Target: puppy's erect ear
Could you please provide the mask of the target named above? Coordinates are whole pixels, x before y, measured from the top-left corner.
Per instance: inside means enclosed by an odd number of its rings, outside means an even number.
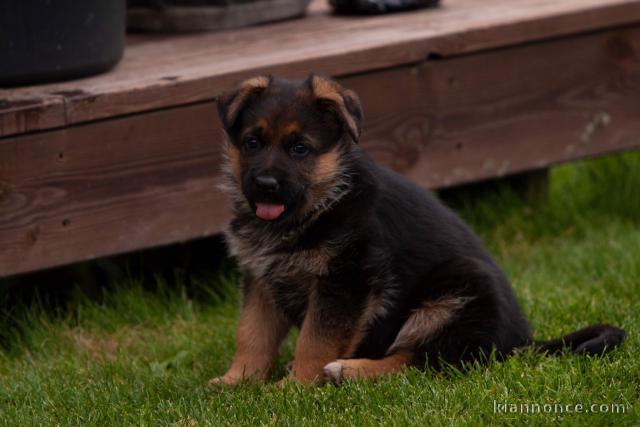
[[[336,82],[327,78],[312,74],[308,77],[307,81],[314,96],[321,102],[327,105],[336,112],[342,121],[345,129],[356,144],[360,137],[362,129],[363,114],[359,98],[355,92],[344,88]]]
[[[218,113],[224,127],[228,132],[233,127],[240,113],[251,101],[255,99],[271,84],[272,76],[258,76],[244,81],[235,89],[224,93],[219,96],[217,100]]]

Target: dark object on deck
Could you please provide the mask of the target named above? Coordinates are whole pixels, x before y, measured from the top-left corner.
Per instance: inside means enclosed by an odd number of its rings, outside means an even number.
[[[128,28],[134,30],[151,31],[182,32],[231,29],[245,26],[303,16],[310,0],[130,0],[128,10]]]
[[[98,73],[109,69],[119,61],[123,53],[125,41],[125,0],[84,0],[80,1],[68,0],[8,0],[0,3],[0,85],[21,85],[69,79]]]
[[[336,13],[341,14],[376,14],[396,12],[416,9],[420,8],[437,6],[441,0],[329,0]]]

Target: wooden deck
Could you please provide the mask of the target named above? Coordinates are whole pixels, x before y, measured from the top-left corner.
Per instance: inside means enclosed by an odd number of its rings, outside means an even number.
[[[381,161],[429,187],[442,187],[546,167],[554,163],[640,147],[640,0],[446,0],[440,9],[362,19],[330,16],[323,0],[313,4],[308,18],[235,31],[170,37],[130,36],[124,61],[108,74],[64,83],[0,90],[0,276],[4,276],[213,234],[223,229],[229,214],[226,199],[215,189],[219,168],[221,132],[214,108],[215,95],[244,78],[264,72],[286,77],[304,77],[311,70],[336,77],[361,95],[365,112],[364,146]]]

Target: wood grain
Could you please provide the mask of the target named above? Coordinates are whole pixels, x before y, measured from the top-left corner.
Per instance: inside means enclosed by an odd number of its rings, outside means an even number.
[[[66,122],[64,103],[64,99],[57,95],[50,95],[42,93],[38,94],[36,93],[28,94],[20,92],[16,92],[10,95],[3,95],[0,89],[0,136],[25,133],[33,130],[50,128],[59,126]]]
[[[436,61],[343,79],[343,83],[359,93],[365,106],[363,144],[375,157],[427,187],[442,187],[546,167],[556,163],[640,147],[640,29],[636,27]]]
[[[80,260],[218,233],[228,220],[229,210],[226,200],[215,187],[220,161],[218,146],[221,142],[221,134],[214,105],[207,104],[160,112],[21,137],[0,143],[0,276],[52,266]]]
[[[436,188],[545,167],[550,164],[640,147],[640,26],[438,60],[430,60],[417,64],[341,78],[341,83],[359,92],[364,106],[365,121],[362,145],[377,159],[424,185]],[[221,131],[213,101],[0,140],[0,276],[208,235],[222,230],[230,216],[226,198],[215,188],[220,164]]]
[[[99,119],[213,99],[218,93],[244,78],[255,74],[270,73],[287,77],[302,77],[312,70],[331,76],[339,76],[420,62],[432,54],[447,57],[544,39],[640,22],[640,0],[514,0],[445,0],[442,7],[401,14],[362,18],[335,17],[329,14],[325,0],[315,0],[308,18],[233,31],[169,37],[135,36],[130,38],[124,59],[111,73],[69,82],[0,91],[0,123],[20,121],[24,126],[5,125],[0,127],[0,136],[79,123]],[[41,99],[52,96],[61,110],[56,110],[45,120],[25,119],[40,114],[41,104],[20,110],[19,118],[2,119],[3,115],[16,113],[2,107],[2,103],[9,105],[20,99]]]

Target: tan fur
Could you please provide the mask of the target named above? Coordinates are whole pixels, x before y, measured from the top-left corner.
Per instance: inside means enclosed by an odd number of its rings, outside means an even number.
[[[326,379],[332,382],[339,383],[345,379],[372,379],[378,377],[395,373],[399,371],[403,368],[412,360],[413,356],[412,351],[401,351],[381,359],[339,359],[326,365],[323,370]]]
[[[261,117],[256,121],[255,126],[261,129],[264,137],[274,143],[281,143],[289,136],[295,133],[299,133],[301,129],[299,123],[295,121],[283,124],[283,125],[272,125],[267,118]]]
[[[237,182],[241,182],[241,168],[242,170],[241,161],[241,154],[238,148],[232,144],[228,144],[227,152],[228,162],[229,162],[230,170]]]
[[[299,123],[294,121],[285,125],[283,128],[282,133],[283,136],[287,136],[296,133],[300,132],[301,128]]]
[[[302,208],[300,212],[307,213],[319,208],[325,209],[331,201],[336,195],[332,194],[331,190],[336,187],[341,178],[340,175],[340,156],[339,147],[334,149],[322,155],[318,156],[311,178],[312,184],[308,191],[308,196],[306,204]],[[344,195],[348,191],[339,191],[340,195]]]
[[[338,110],[343,117],[350,131],[357,139],[359,136],[359,129],[352,115],[347,109],[345,105],[344,96],[348,96],[357,97],[353,91],[343,89],[340,85],[333,81],[317,76],[313,76],[311,83],[314,96],[319,99],[325,99],[331,101],[337,106]]]
[[[337,148],[336,148],[326,153],[318,156],[315,167],[313,181],[315,183],[322,183],[332,181],[335,179],[338,169],[339,153]]]
[[[271,296],[263,283],[255,282],[247,298],[241,313],[237,333],[237,348],[231,367],[222,377],[218,377],[211,380],[211,384],[221,384],[234,385],[240,381],[250,379],[265,380],[273,361],[276,357],[281,343],[289,330],[290,324],[276,306]]]
[[[323,98],[332,100],[337,102],[339,99],[342,103],[340,93],[342,89],[338,84],[331,80],[318,76],[314,76],[312,80],[312,86],[314,95],[319,98]]]
[[[274,129],[268,129],[268,136],[274,144],[279,143],[281,144],[288,140],[292,134],[299,133],[301,129],[299,123],[295,121],[291,122],[286,122],[281,125],[274,126]]]
[[[270,83],[270,78],[263,76],[259,76],[246,80],[240,84],[240,87],[235,97],[228,108],[226,118],[229,123],[233,122],[249,96],[257,89],[263,89],[268,87]]]
[[[305,321],[303,325],[297,341],[293,365],[292,374],[297,381],[306,384],[320,381],[323,377],[323,367],[329,362],[339,356],[340,352],[340,344],[326,337],[323,337],[309,326],[309,319],[305,317]]]
[[[256,122],[256,127],[260,128],[266,133],[270,133],[268,132],[270,128],[268,121],[264,118],[259,118]]]
[[[296,380],[304,384],[314,383],[323,380],[323,367],[343,353],[348,343],[350,331],[342,328],[327,329],[321,322],[319,314],[320,308],[312,291],[309,300],[309,304],[296,345],[292,374]]]
[[[394,342],[388,350],[388,355],[402,349],[412,349],[421,344],[429,340],[430,337],[453,319],[455,315],[469,300],[469,298],[457,297],[450,297],[424,303],[423,306],[416,310],[407,320],[399,332]]]

